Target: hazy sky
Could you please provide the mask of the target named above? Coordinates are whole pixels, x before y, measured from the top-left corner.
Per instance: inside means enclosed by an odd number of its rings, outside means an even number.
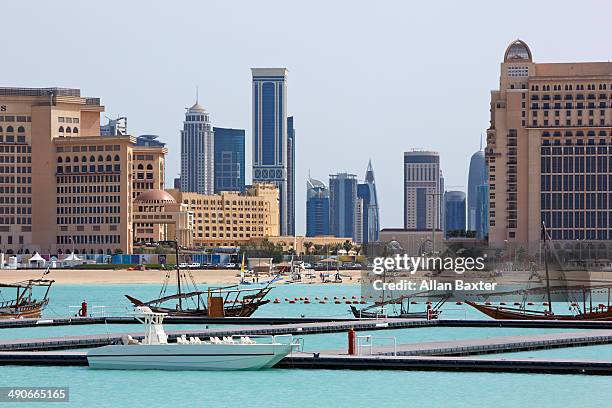
[[[213,126],[243,128],[247,131],[247,182],[251,181],[251,67],[288,67],[288,113],[295,116],[296,138],[296,232],[305,232],[305,180],[308,174],[327,183],[329,174],[347,170],[363,178],[368,159],[372,159],[378,190],[383,228],[403,226],[402,151],[417,147],[439,150],[447,185],[466,190],[469,156],[478,149],[480,136],[489,125],[489,91],[499,85],[499,65],[508,42],[519,37],[528,43],[536,62],[612,60],[612,5],[604,1],[447,1],[412,2],[408,1],[218,1],[142,1],[22,1],[2,3],[2,59],[0,67],[0,86],[81,87],[82,95],[101,97],[108,116],[127,115],[130,134],[154,133],[168,144],[167,183],[179,172],[180,135],[185,108],[194,103],[196,84],[200,90],[200,102],[211,114]]]

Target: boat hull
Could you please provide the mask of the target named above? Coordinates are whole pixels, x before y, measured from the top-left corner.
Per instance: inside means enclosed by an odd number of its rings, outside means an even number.
[[[161,344],[159,345],[111,345],[91,350],[87,355],[89,367],[94,369],[143,370],[208,370],[212,371],[253,370],[270,368],[291,352],[292,344]]]
[[[355,318],[378,318],[382,317],[389,318],[419,319],[437,319],[439,314],[440,313],[436,310],[432,312],[431,316],[428,317],[428,311],[418,312],[409,312],[383,316],[374,312],[370,312],[358,309],[354,306],[350,306],[351,311]]]
[[[526,310],[522,311],[511,310],[502,307],[478,304],[470,301],[464,302],[481,312],[494,319],[505,320],[581,320],[594,321],[598,320],[605,321],[612,321],[612,310],[608,309],[609,310],[596,311],[573,315],[567,315],[545,314]]]
[[[42,312],[48,303],[48,299],[43,300],[45,301],[22,304],[18,306],[13,305],[8,307],[0,307],[0,320],[5,319],[32,318],[38,318],[41,316]]]
[[[198,309],[175,309],[156,306],[141,301],[128,295],[124,295],[132,302],[133,306],[141,306],[146,305],[153,311],[157,313],[164,313],[172,317],[209,317],[208,309],[204,308]],[[270,299],[259,299],[246,302],[229,305],[224,306],[224,317],[249,317],[255,313],[259,307],[270,302]]]

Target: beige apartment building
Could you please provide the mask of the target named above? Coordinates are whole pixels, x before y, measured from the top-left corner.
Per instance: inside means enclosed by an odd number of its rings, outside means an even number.
[[[224,192],[214,195],[206,195],[190,192],[184,192],[174,189],[167,190],[177,202],[187,205],[187,210],[193,214],[193,242],[196,247],[213,247],[236,246],[253,238],[263,237],[278,236],[280,231],[279,220],[279,199],[277,186],[269,184],[255,184],[243,193],[231,192]]]
[[[517,40],[508,45],[501,65],[500,88],[491,92],[491,122],[487,134],[486,158],[489,178],[489,243],[495,247],[508,243],[536,243],[540,241],[543,221],[554,240],[612,240],[612,96],[612,62],[538,63],[533,61],[531,50],[523,41]]]
[[[132,202],[138,194],[151,188],[163,188],[165,147],[137,147],[136,138],[129,136],[100,136],[100,113],[105,110],[98,98],[81,97],[79,89],[51,88],[0,88],[0,249],[5,253],[63,253],[72,252],[93,254],[112,253],[116,251],[131,252],[133,239]]]

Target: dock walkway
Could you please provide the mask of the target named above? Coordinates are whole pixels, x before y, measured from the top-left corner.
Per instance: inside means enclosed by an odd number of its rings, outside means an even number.
[[[300,324],[259,325],[238,327],[200,329],[194,330],[167,330],[168,338],[173,339],[183,334],[193,337],[206,337],[270,335],[296,334],[309,334],[343,332],[353,328],[360,331],[392,329],[427,326],[434,324],[434,321],[429,321],[417,319],[394,319],[389,321],[367,320],[359,321],[359,320],[332,322],[306,323]],[[115,343],[128,334],[137,339],[143,339],[144,333],[140,332],[131,332],[129,333],[120,333],[98,334],[44,338],[12,339],[0,340],[0,351],[18,351],[51,350],[98,347]]]
[[[443,357],[385,356],[316,355],[301,353],[294,353],[280,361],[274,368],[295,369],[322,369],[385,370],[440,371],[467,371],[490,372],[568,374],[587,374],[612,375],[612,361],[602,361],[563,359],[516,359],[494,358]],[[85,352],[64,352],[0,352],[0,365],[78,366],[88,366]]]
[[[394,352],[398,356],[459,356],[508,352],[514,352],[554,348],[587,346],[605,344],[612,344],[612,330],[591,330],[587,331],[580,331],[547,333],[516,336],[510,336],[457,340],[427,342],[403,344],[399,344],[395,347],[386,345],[373,348],[373,354],[393,356]],[[342,350],[333,350],[321,351],[320,355],[339,355],[346,354],[346,349]],[[369,350],[369,346],[364,346],[360,349],[365,352]],[[388,345],[388,337],[385,341]]]

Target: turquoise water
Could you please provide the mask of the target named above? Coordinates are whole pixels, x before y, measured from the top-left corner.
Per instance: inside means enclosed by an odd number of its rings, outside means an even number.
[[[470,407],[477,405],[501,407],[517,407],[608,406],[612,388],[611,377],[563,375],[425,372],[298,370],[275,369],[253,372],[173,372],[151,371],[96,371],[81,367],[29,367],[1,366],[0,371],[0,386],[70,386],[71,403],[62,405],[78,407],[166,407],[170,406],[207,407],[251,406],[282,407],[357,407],[386,406],[427,407],[431,406]],[[280,285],[271,292],[270,299],[281,298],[281,303],[264,305],[254,316],[349,316],[348,304],[333,305],[333,296],[361,296],[358,285]],[[45,311],[45,317],[66,316],[69,305],[78,305],[85,297],[89,304],[111,306],[118,310],[129,310],[129,302],[122,296],[127,293],[145,299],[157,297],[159,285],[56,285],[52,290],[50,307]],[[466,328],[429,327],[361,333],[382,337],[395,336],[398,342],[421,342],[542,333],[568,329]],[[0,338],[47,337],[98,333],[139,331],[139,326],[130,324],[42,327],[0,330]],[[592,359],[612,358],[612,346],[586,347],[503,354],[498,356],[575,358]],[[305,351],[346,348],[346,333],[305,335]],[[451,304],[446,318],[485,318],[474,310]],[[310,297],[312,304],[287,304],[284,298]],[[167,325],[167,330],[196,329],[205,325]],[[326,305],[317,303],[316,296],[329,298]],[[388,345],[390,341],[379,339],[374,345]],[[49,406],[22,403],[17,406]]]
[[[361,294],[359,285],[338,285],[334,284],[320,285],[292,284],[294,285],[278,285],[269,293],[268,298],[272,301],[276,298],[280,299],[281,303],[275,304],[271,302],[263,306],[256,312],[255,316],[264,317],[272,317],[289,316],[294,317],[305,316],[312,317],[316,316],[345,317],[352,316],[349,310],[349,305],[344,303],[343,296],[349,299],[355,296],[359,298]],[[125,314],[130,308],[130,303],[123,295],[128,294],[142,300],[158,298],[160,285],[146,284],[137,285],[54,285],[51,290],[49,307],[44,312],[43,317],[67,316],[70,310],[74,315],[85,298],[88,303],[89,311],[102,311],[97,306],[106,306],[109,315]],[[449,304],[443,315],[448,318],[463,318],[467,312],[469,318],[484,318],[482,314],[470,308]],[[299,301],[294,304],[290,304],[284,300],[309,296],[311,304],[305,304]],[[327,304],[320,304],[314,297],[327,298]],[[424,310],[424,304],[410,306],[416,310]],[[342,304],[333,304],[334,297],[338,297]],[[7,298],[14,294],[10,292],[2,295]],[[76,308],[69,308],[69,306],[79,306]]]
[[[564,375],[541,375],[429,372],[294,370],[275,369],[251,372],[218,372],[98,371],[80,367],[2,367],[0,371],[0,385],[68,386],[70,390],[70,403],[56,406],[89,407],[270,407],[448,407],[473,407],[477,406],[501,408],[560,407],[607,407],[612,389],[612,382],[609,377]],[[22,404],[14,406],[48,407],[49,404]]]
[[[482,358],[492,357],[511,358],[541,358],[564,359],[597,360],[612,360],[612,345],[597,345],[595,346],[575,347],[550,349],[535,351],[529,351],[509,353],[482,355]]]

